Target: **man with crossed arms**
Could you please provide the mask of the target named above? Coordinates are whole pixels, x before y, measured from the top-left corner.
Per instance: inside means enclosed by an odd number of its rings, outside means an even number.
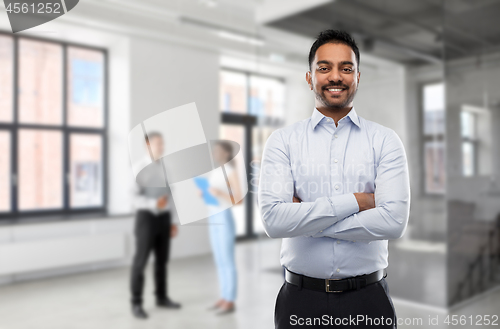
[[[309,70],[306,74],[307,83],[315,95],[315,107],[311,117],[273,132],[267,141],[263,155],[259,191],[259,204],[266,233],[272,238],[282,238],[281,263],[285,268],[286,279],[277,297],[275,311],[275,326],[280,329],[296,328],[302,324],[310,328],[322,328],[334,325],[353,326],[359,328],[396,328],[397,319],[383,271],[388,265],[388,240],[400,238],[404,232],[409,218],[410,196],[407,160],[402,142],[393,130],[358,116],[352,104],[360,81],[358,47],[350,35],[343,31],[327,30],[319,35],[309,53]]]

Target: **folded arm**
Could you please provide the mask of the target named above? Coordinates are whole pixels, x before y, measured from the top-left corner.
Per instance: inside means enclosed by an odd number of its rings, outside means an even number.
[[[395,239],[400,238],[403,234],[408,222],[410,203],[410,192],[407,160],[403,145],[397,134],[392,131],[386,136],[382,146],[381,157],[377,170],[377,175],[375,179],[375,208],[359,212],[351,215],[335,223],[323,231],[312,236],[314,237],[329,237],[347,240],[366,241]]]
[[[352,193],[331,197],[321,197],[312,202],[293,203],[294,186],[288,149],[281,135],[279,130],[273,133],[266,142],[261,167],[258,198],[264,227],[267,234],[272,238],[281,238],[312,235],[326,228],[350,215],[359,211],[359,207],[355,197]]]

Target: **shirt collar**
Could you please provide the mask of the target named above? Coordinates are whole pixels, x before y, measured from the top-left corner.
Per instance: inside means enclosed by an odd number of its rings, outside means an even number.
[[[311,118],[312,129],[314,130],[316,127],[321,121],[325,116],[315,108],[314,109]],[[354,108],[354,106],[346,116],[347,117],[356,125],[360,128],[360,123],[359,118]]]

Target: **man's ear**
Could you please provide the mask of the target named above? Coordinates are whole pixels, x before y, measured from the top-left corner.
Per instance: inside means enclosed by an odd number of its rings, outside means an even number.
[[[312,72],[308,71],[306,73],[306,80],[310,88],[310,90],[313,90],[312,83],[312,78],[311,73]]]
[[[361,73],[362,72],[358,71],[357,78],[358,82],[357,80],[357,83],[359,86],[360,77]]]

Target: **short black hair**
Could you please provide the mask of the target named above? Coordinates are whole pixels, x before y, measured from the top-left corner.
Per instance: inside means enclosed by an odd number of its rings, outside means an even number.
[[[355,54],[356,59],[358,68],[359,70],[360,57],[359,50],[357,45],[354,39],[346,31],[340,30],[336,30],[328,29],[320,33],[315,41],[311,47],[309,54],[309,69],[310,69],[316,53],[317,49],[321,46],[328,43],[339,43],[344,44],[350,46]]]

